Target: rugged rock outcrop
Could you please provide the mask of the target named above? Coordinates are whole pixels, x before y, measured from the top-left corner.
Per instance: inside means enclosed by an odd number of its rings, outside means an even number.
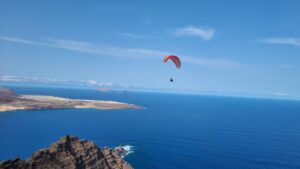
[[[70,136],[66,136],[61,138],[60,140],[53,144],[48,148],[40,150],[32,154],[30,158],[26,160],[22,160],[18,158],[14,160],[10,160],[4,161],[0,163],[0,169],[12,169],[16,168],[25,169],[89,169],[132,169],[132,167],[120,157],[120,151],[112,149],[106,147],[102,149],[97,147],[93,142],[85,140],[81,140],[75,136]]]
[[[2,103],[6,103],[14,101],[17,97],[17,93],[16,95],[15,91],[12,90],[7,88],[0,87],[0,104]]]

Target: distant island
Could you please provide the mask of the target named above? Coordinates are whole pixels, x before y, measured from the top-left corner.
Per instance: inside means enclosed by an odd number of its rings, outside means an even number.
[[[0,162],[0,169],[10,169],[14,168],[23,169],[33,169],[31,168],[40,169],[99,169],[133,169],[130,164],[129,164],[121,158],[125,153],[126,155],[126,150],[119,147],[112,149],[107,147],[101,148],[97,147],[97,145],[91,141],[79,139],[79,138],[75,136],[68,136],[63,137],[58,141],[53,144],[48,148],[42,149],[32,154],[32,156],[26,160],[22,160],[19,158],[12,160],[8,160]]]
[[[0,112],[8,111],[21,110],[27,110],[50,109],[56,109],[79,108],[83,108],[106,109],[137,109],[141,107],[131,104],[124,103],[120,102],[112,101],[88,100],[73,99],[58,97],[51,96],[33,95],[17,95],[12,89],[4,88],[0,87]]]

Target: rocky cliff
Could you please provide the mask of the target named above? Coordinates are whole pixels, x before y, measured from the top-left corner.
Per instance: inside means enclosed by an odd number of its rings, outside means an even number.
[[[102,149],[97,147],[92,141],[82,140],[75,136],[66,136],[61,138],[60,140],[53,144],[48,148],[40,150],[32,154],[30,158],[26,160],[22,160],[18,158],[14,160],[1,161],[0,165],[0,169],[12,169],[16,168],[25,169],[89,169],[132,169],[132,167],[120,157],[123,152],[118,149],[111,149],[106,147]]]
[[[16,95],[15,91],[12,90],[7,88],[0,87],[0,104],[2,103],[6,103],[14,101],[17,97],[17,93]]]

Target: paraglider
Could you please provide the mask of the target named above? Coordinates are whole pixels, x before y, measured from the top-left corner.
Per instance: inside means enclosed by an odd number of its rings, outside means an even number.
[[[179,69],[181,68],[181,62],[179,58],[180,57],[178,57],[175,55],[169,55],[165,57],[163,61],[164,61],[165,64],[169,59],[172,60],[178,70]],[[173,82],[174,81],[173,78],[170,78],[170,82]]]
[[[164,59],[165,64],[170,58],[172,60],[176,66],[177,69],[180,69],[181,65],[181,61],[180,61],[179,57],[178,57],[174,55],[168,55],[170,56],[166,56]]]

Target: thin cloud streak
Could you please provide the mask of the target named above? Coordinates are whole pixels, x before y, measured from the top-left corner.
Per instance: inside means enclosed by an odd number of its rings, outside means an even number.
[[[225,68],[223,69],[231,68],[235,69],[246,68],[246,66],[240,63],[229,60],[223,59],[217,59],[219,58],[212,59],[202,58],[187,56],[183,56],[182,59],[182,61],[193,64],[196,64],[203,65],[215,68]]]
[[[0,37],[1,40],[6,41],[18,43],[33,45],[43,46],[47,46],[47,45],[46,43],[31,41],[32,40],[27,40],[18,38],[10,37]]]
[[[106,45],[90,43],[88,42],[75,41],[71,40],[55,39],[47,39],[51,42],[52,46],[52,47],[65,49],[82,52],[87,53],[103,55],[118,57],[124,57],[141,59],[148,58],[153,58],[158,57],[162,55],[166,55],[169,53],[167,52],[147,49],[137,48],[124,48]]]
[[[181,37],[194,37],[199,38],[205,40],[211,40],[213,37],[215,33],[214,29],[210,28],[206,28],[191,26],[187,26],[182,28],[177,28],[169,32],[174,36]]]
[[[0,37],[1,40],[11,42],[25,44],[29,45],[42,46],[48,47],[57,48],[80,52],[93,54],[110,56],[117,57],[122,57],[138,59],[161,59],[161,57],[171,54],[175,54],[177,53],[167,51],[153,50],[149,49],[137,48],[123,48],[114,46],[110,46],[101,44],[96,44],[88,42],[76,41],[72,40],[56,39],[47,39],[43,42],[33,41],[24,39],[8,37]],[[246,66],[234,61],[223,59],[219,59],[217,58],[213,59],[197,57],[189,56],[179,54],[182,61],[187,63],[205,66],[209,67],[227,69],[239,69]]]
[[[271,44],[275,44],[290,45],[300,47],[300,39],[292,38],[266,38],[268,39],[263,39],[262,42],[264,43]]]
[[[156,38],[159,36],[155,35],[151,35],[141,34],[136,34],[125,32],[115,32],[116,35],[118,35],[130,38],[139,39],[149,39]]]

